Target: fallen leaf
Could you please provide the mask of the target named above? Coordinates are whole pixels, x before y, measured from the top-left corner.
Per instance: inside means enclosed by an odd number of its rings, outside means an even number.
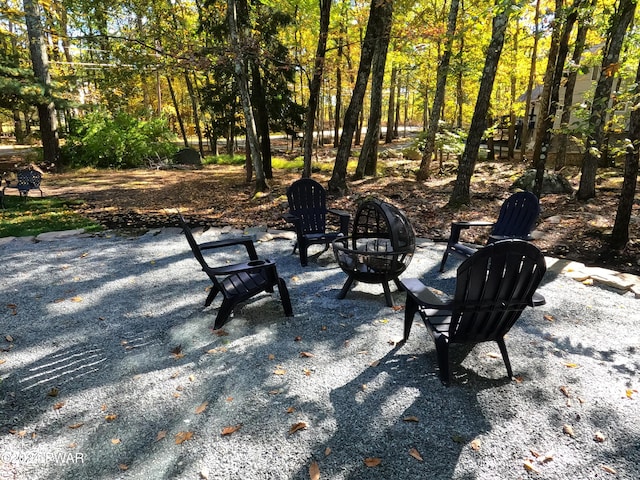
[[[565,424],[563,427],[563,433],[571,437],[574,437],[574,431],[571,425]]]
[[[218,329],[216,330],[212,330],[212,333],[215,335],[220,337],[230,335],[223,329]]]
[[[186,441],[191,439],[193,435],[193,432],[187,431],[188,432],[183,431],[179,432],[175,435],[175,444],[181,444]]]
[[[193,375],[189,375],[188,380],[192,382],[195,380],[195,376],[192,374]]]
[[[578,368],[579,366],[578,364],[574,363],[565,363],[565,366],[568,368]]]
[[[543,455],[538,456],[536,460],[537,460],[537,462],[542,464],[547,463],[553,460],[554,458],[554,453],[552,452],[548,452]]]
[[[479,439],[474,439],[470,444],[471,449],[475,451],[479,451],[481,446],[481,440]]]
[[[637,393],[637,390],[631,389],[626,389],[626,397],[630,399],[633,399],[634,393]]]
[[[70,427],[67,428],[72,429],[77,429],[83,426],[85,424],[82,422],[68,426]]]
[[[494,352],[488,352],[486,355],[487,357],[492,358],[500,358],[500,355],[498,353]]]
[[[233,397],[229,396],[231,397],[227,397],[225,400],[228,402],[232,402],[233,401]]]
[[[605,437],[603,433],[599,431],[596,431],[594,434],[594,441],[601,443],[605,441],[606,438]]]
[[[284,375],[288,372],[285,369],[281,368],[277,368],[273,373],[276,375]]]
[[[307,369],[303,369],[303,373],[307,376],[311,376],[312,373],[311,370]]]
[[[111,441],[112,444],[115,445],[120,444],[121,442],[121,440],[117,438],[112,438]]]
[[[14,338],[10,335],[5,335],[5,338],[7,342],[13,342],[14,340]]]
[[[361,390],[364,391],[368,390],[367,389],[367,385],[366,384],[362,384],[361,386]]]
[[[166,430],[163,430],[159,431],[156,437],[156,442],[162,440],[166,437],[167,432]]]
[[[0,365],[6,363],[6,360],[4,359],[0,359]]]
[[[567,387],[566,386],[562,386],[561,385],[560,390],[567,398],[570,398],[570,395]]]
[[[606,466],[602,466],[602,469],[606,472],[612,474],[617,474],[617,472],[614,468],[604,465]]]
[[[63,298],[60,298],[56,299],[52,302],[55,303],[60,303],[65,301],[65,299]]]
[[[379,366],[380,362],[381,361],[377,360],[373,362],[369,365],[374,368],[378,366]]]
[[[300,336],[296,336],[294,339],[294,341],[298,342],[302,340],[302,337]]]
[[[300,430],[303,430],[307,428],[307,424],[304,422],[299,422],[292,425],[289,430],[289,434],[292,434]]]
[[[180,345],[178,345],[171,350],[171,354],[175,359],[179,359],[184,357],[184,355],[182,352],[182,346]]]
[[[269,354],[268,356],[268,360],[273,361],[275,359],[275,355],[273,354]]]
[[[270,395],[276,395],[280,394],[280,390],[276,390],[278,389],[274,390],[271,390],[267,393]]]
[[[367,467],[373,467],[377,466],[381,464],[381,460],[380,458],[372,457],[368,457],[364,459],[364,462]]]
[[[102,412],[106,411],[108,407],[107,406],[106,404],[102,404],[100,408],[100,409]]]
[[[293,407],[289,407],[286,409],[286,413],[290,414],[294,412],[295,410],[295,408]]]
[[[104,417],[106,421],[114,421],[119,416],[116,414],[109,414]]]
[[[304,352],[300,352],[300,357],[307,358],[311,358],[315,356],[315,355],[309,352],[302,351]]]
[[[200,414],[204,412],[207,409],[208,405],[208,401],[205,401],[195,409],[195,414]]]
[[[325,456],[329,456],[331,454],[332,450],[330,447],[326,447],[324,453]]]
[[[124,464],[119,464],[118,466],[120,470],[125,471],[129,469],[128,465]]]
[[[538,471],[533,464],[528,460],[525,460],[523,464],[524,468],[529,471],[536,472],[534,473],[539,473],[539,469]]]
[[[69,444],[68,443],[67,448],[73,449],[77,447],[77,443],[73,442]]]
[[[82,297],[78,296],[75,296],[71,298],[72,303],[73,302],[78,303],[83,301]]]
[[[544,319],[551,322],[555,321],[554,315],[546,314],[542,316]]]
[[[65,402],[63,401],[59,402],[57,402],[53,407],[54,410],[58,410],[62,408],[65,404]]]
[[[238,425],[224,427],[221,433],[222,436],[232,435],[231,434],[237,431],[241,428],[242,424],[236,424]]]
[[[47,395],[51,397],[55,397],[58,396],[59,392],[59,389],[55,387],[52,387],[47,393]]]
[[[404,309],[404,307],[400,305],[396,305],[392,306],[392,308],[394,311],[400,311]]]
[[[403,421],[408,422],[413,422],[418,423],[419,421],[418,417],[414,416],[408,416],[403,418]]]
[[[409,451],[410,456],[420,461],[423,461],[423,459],[419,452],[415,448],[411,448]]]
[[[313,461],[310,466],[309,469],[309,474],[310,480],[319,480],[320,478],[320,471],[318,463],[315,461]]]

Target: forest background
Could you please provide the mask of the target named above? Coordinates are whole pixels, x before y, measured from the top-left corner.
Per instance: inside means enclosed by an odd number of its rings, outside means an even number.
[[[58,169],[68,166],[129,167],[172,155],[170,132],[177,132],[185,146],[195,137],[201,155],[218,153],[218,139],[224,139],[227,154],[236,150],[238,136],[246,139],[247,177],[255,180],[254,193],[268,190],[272,172],[271,135],[274,131],[303,136],[303,176],[311,176],[313,156],[327,144],[337,149],[328,188],[335,196],[348,193],[347,168],[354,143],[361,146],[352,180],[378,174],[378,140],[391,143],[401,130],[416,126],[422,132],[414,170],[418,182],[432,181],[438,152],[457,155],[456,178],[447,203],[453,207],[471,202],[471,181],[485,141],[490,143],[497,120],[508,132],[508,158],[529,163],[537,171],[533,191],[541,196],[544,174],[551,169],[561,175],[570,151],[576,152],[581,173],[576,199],[585,203],[597,197],[598,172],[616,165],[623,170],[613,229],[608,239],[611,248],[620,249],[628,245],[638,177],[640,48],[635,0],[516,1],[508,0],[462,2],[375,0],[371,2],[293,1],[104,1],[66,0],[62,1],[6,0],[0,7],[0,113],[2,124],[18,143],[34,141],[42,144],[42,165]],[[592,91],[576,105],[569,91],[577,76],[594,69]],[[534,124],[529,113],[535,102],[538,114]]]

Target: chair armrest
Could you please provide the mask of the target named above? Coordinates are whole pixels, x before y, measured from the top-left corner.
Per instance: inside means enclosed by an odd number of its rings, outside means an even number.
[[[297,216],[290,213],[286,213],[282,215],[282,217],[286,222],[294,224],[300,221],[300,217]]]
[[[343,210],[335,209],[327,209],[327,212],[339,217],[340,225],[340,231],[344,236],[348,235],[349,228],[349,224],[351,217],[350,213]]]
[[[261,260],[254,260],[244,263],[233,264],[217,267],[208,267],[208,273],[213,275],[220,276],[243,272],[247,272],[263,270],[268,267],[272,267],[276,265],[272,261],[265,259]]]
[[[471,227],[493,227],[495,223],[484,221],[455,221],[451,223],[451,233],[448,241],[448,245],[452,245],[458,243],[460,238],[460,234],[463,229],[467,229]]]
[[[225,239],[221,240],[206,242],[199,245],[200,250],[204,250],[227,247],[232,246],[239,245],[243,245],[245,248],[251,261],[258,260],[258,256],[253,242],[253,237],[248,237],[242,238],[237,237],[235,238]]]
[[[443,301],[432,292],[418,279],[414,278],[400,280],[405,292],[414,299],[418,305],[422,307],[443,310],[451,310],[451,304]]]

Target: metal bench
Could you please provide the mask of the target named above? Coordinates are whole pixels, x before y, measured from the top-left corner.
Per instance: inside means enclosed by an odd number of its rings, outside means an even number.
[[[43,192],[40,186],[41,185],[42,175],[39,171],[32,169],[24,169],[16,172],[16,180],[6,180],[6,184],[2,189],[2,194],[0,200],[4,209],[4,195],[7,188],[17,189],[20,196],[26,200],[30,190],[39,190],[41,198],[43,196]]]

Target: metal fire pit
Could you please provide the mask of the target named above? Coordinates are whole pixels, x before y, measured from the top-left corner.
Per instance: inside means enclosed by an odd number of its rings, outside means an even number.
[[[415,249],[415,233],[410,223],[404,214],[394,206],[378,199],[371,199],[361,204],[356,213],[351,236],[337,238],[332,244],[337,262],[348,277],[338,296],[341,299],[345,298],[354,281],[372,284],[382,283],[387,305],[394,306],[388,282],[393,281],[398,289],[402,289],[398,278],[406,269],[410,263]]]

